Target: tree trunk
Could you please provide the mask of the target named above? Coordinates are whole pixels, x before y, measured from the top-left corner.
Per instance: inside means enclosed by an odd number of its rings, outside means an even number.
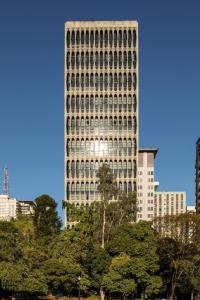
[[[175,272],[172,277],[171,293],[171,294],[169,298],[171,299],[169,300],[174,300],[175,289],[176,287],[177,271],[175,269]]]
[[[191,292],[191,300],[193,300],[193,289]]]
[[[104,200],[103,207],[103,213],[102,228],[102,235],[101,248],[104,249],[105,247],[105,233],[106,217],[106,207],[105,202]],[[101,300],[104,300],[105,296],[105,294],[103,288],[104,287],[100,287],[100,294]]]
[[[100,290],[100,294],[101,300],[104,300],[105,296],[105,294],[103,288],[101,286]]]
[[[105,247],[105,232],[106,218],[106,213],[105,202],[103,205],[103,214],[102,229],[102,235],[101,248],[104,249]]]

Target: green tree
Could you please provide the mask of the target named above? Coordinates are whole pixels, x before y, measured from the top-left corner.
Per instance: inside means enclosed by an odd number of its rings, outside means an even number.
[[[0,262],[0,278],[3,284],[5,282],[9,284],[14,284],[14,287],[16,291],[22,291],[32,293],[47,293],[48,289],[44,275],[38,270],[31,270],[23,261],[19,261],[14,263],[8,262]]]
[[[103,164],[99,169],[96,175],[98,179],[98,185],[97,189],[101,195],[102,220],[101,223],[101,246],[104,250],[105,244],[105,239],[106,221],[107,223],[106,216],[107,208],[109,203],[112,199],[112,198],[117,196],[118,192],[117,184],[116,183],[115,178],[110,168],[107,164]],[[104,293],[103,289],[101,286],[100,291],[101,299],[103,300],[105,296]]]
[[[57,214],[56,209],[57,205],[54,199],[47,195],[41,195],[35,199],[35,204],[33,207],[34,211],[33,216],[33,222],[37,236],[51,236],[52,234],[56,234],[59,232],[61,225],[61,221]]]
[[[200,242],[199,238],[200,222],[200,217],[195,215],[185,214],[175,216],[167,216],[156,220],[156,226],[159,233],[158,248],[158,252],[160,259],[160,273],[163,279],[164,285],[164,294],[171,299],[175,299],[177,294],[185,295],[183,297],[190,297],[190,294],[194,292],[199,294],[199,286],[200,282],[198,276],[199,272],[198,268],[200,260]]]
[[[21,253],[21,251],[17,244],[17,230],[14,225],[14,223],[13,221],[9,222],[5,221],[1,221],[0,224],[0,261],[2,262],[4,261],[9,262],[13,262],[23,255]]]
[[[114,175],[113,174],[110,168],[107,164],[103,164],[99,169],[96,176],[97,176],[98,180],[98,185],[97,189],[101,195],[102,215],[101,237],[101,247],[104,248],[105,246],[105,237],[106,219],[106,210],[110,201],[111,201],[114,196],[116,197],[118,193],[118,190]]]
[[[87,293],[89,289],[90,285],[90,281],[86,271],[83,263],[87,256],[88,251],[88,247],[90,238],[85,234],[81,231],[75,228],[73,229],[65,229],[50,242],[48,246],[48,259],[42,263],[42,269],[47,279],[47,282],[51,290],[55,290],[59,289],[67,293],[68,295],[77,294],[79,285],[82,292]],[[80,275],[80,282],[78,279]]]
[[[46,255],[42,254],[41,248],[38,245],[35,240],[33,226],[31,218],[27,217],[20,216],[19,219],[8,222],[0,222],[0,279],[8,284],[14,283],[16,290],[21,291],[32,293],[46,293],[48,289],[45,281],[45,277],[40,270],[40,264],[42,260],[46,259]]]
[[[76,215],[76,220],[80,221],[76,224],[76,229],[92,239],[93,239],[97,232],[97,228],[98,220],[100,209],[100,204],[96,202],[95,202],[88,206],[84,207],[84,209],[75,208],[74,209],[73,210]],[[75,209],[76,209],[76,213],[75,210]]]
[[[137,293],[140,297],[144,294],[158,294],[161,288],[162,284],[161,277],[155,275],[159,269],[159,258],[157,254],[157,241],[153,230],[148,222],[140,222],[134,224],[126,223],[128,224],[123,224],[117,228],[113,234],[109,243],[108,244],[108,251],[110,255],[114,257],[122,255],[122,257],[129,257],[133,263],[131,266],[131,275],[134,280],[137,287]]]
[[[136,193],[131,192],[129,193],[124,192],[120,192],[118,196],[118,200],[108,203],[106,213],[106,234],[107,240],[109,240],[111,232],[118,226],[124,223],[128,222],[132,223],[136,221],[137,203]]]
[[[108,270],[110,263],[111,259],[109,255],[106,250],[95,244],[91,242],[89,245],[88,249],[88,253],[86,257],[83,262],[83,266],[85,269],[90,279],[92,290],[97,292],[99,291],[101,287],[102,281],[104,275]]]
[[[116,298],[121,298],[126,299],[131,295],[135,294],[136,292],[137,285],[134,279],[132,272],[133,265],[134,263],[132,259],[128,256],[125,254],[121,254],[121,255],[113,258],[109,269],[109,272],[104,276],[103,281],[103,285],[105,289],[108,293]]]

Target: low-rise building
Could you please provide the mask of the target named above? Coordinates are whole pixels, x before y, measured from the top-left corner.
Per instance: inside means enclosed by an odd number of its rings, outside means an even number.
[[[33,213],[33,201],[27,200],[17,200],[17,212],[22,214],[23,215],[29,215]]]
[[[14,198],[9,198],[9,196],[7,195],[0,195],[0,221],[8,221],[12,219],[12,218],[16,218],[17,206],[17,200]]]
[[[26,201],[18,200],[14,198],[10,198],[9,195],[3,194],[1,195],[0,196],[0,221],[10,221],[13,217],[14,219],[16,218],[18,213],[20,213],[23,215],[30,215],[33,211],[33,201]]]
[[[154,218],[166,216],[164,215],[176,215],[187,212],[186,211],[186,193],[184,192],[155,192],[154,195]]]

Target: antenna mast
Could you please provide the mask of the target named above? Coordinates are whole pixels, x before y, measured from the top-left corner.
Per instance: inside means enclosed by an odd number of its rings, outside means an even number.
[[[6,166],[4,169],[4,194],[7,195],[9,194],[9,186],[8,173],[8,169]]]

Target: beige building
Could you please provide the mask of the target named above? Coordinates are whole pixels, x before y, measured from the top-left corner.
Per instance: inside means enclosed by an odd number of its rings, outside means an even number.
[[[187,212],[186,211],[186,193],[184,192],[155,192],[154,197],[154,217],[162,217],[166,215],[176,215]]]
[[[7,195],[0,195],[0,221],[8,221],[12,218],[16,218],[16,216],[17,200],[14,198],[9,198],[9,196]]]
[[[196,199],[196,210],[197,214],[200,214],[200,138],[199,138],[196,143],[196,162],[195,166],[196,170],[196,180],[195,178],[196,186],[196,193],[195,191]]]
[[[154,217],[154,195],[155,191],[159,184],[159,182],[155,181],[154,176],[154,162],[158,149],[156,148],[146,148],[142,149],[139,149],[138,160],[138,187],[137,191],[138,199],[138,206],[137,221],[143,220],[147,220],[148,221],[153,219]]]
[[[33,213],[33,208],[34,202],[29,200],[17,200],[17,212],[18,212],[25,216],[30,215]]]
[[[136,191],[137,180],[138,138],[138,25],[136,21],[82,21],[78,22],[65,22],[65,29],[65,111],[64,115],[65,123],[65,202],[73,203],[78,207],[89,204],[95,200],[100,200],[100,196],[97,191],[96,172],[103,162],[108,163],[115,175],[120,189],[126,191]],[[68,222],[65,212],[65,227]]]
[[[4,195],[0,195],[0,221],[8,221],[12,219],[13,217],[14,219],[17,217],[17,213],[19,213],[19,212],[23,215],[31,215],[29,214],[33,213],[33,201],[23,201],[17,200],[14,198],[10,198],[9,195],[8,195],[2,194]]]
[[[144,220],[150,221],[157,217],[162,217],[166,215],[175,215],[186,212],[186,192],[156,192],[158,185],[159,187],[159,182],[155,180],[155,175],[154,162],[159,148],[145,148],[143,149],[139,149],[138,162],[138,183],[137,190],[138,200],[138,204],[137,221]]]

